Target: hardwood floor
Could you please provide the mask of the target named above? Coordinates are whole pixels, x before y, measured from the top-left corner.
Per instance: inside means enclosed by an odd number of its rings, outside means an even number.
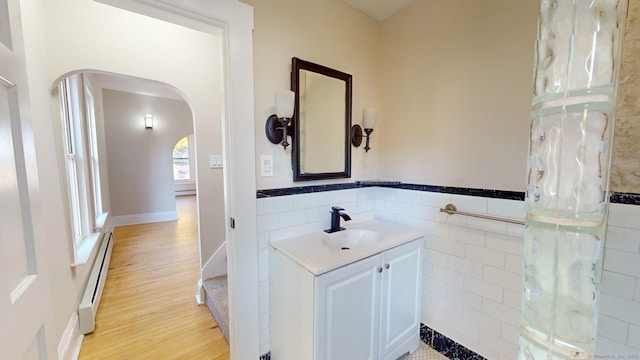
[[[106,284],[96,319],[96,328],[93,333],[85,336],[79,359],[199,359],[226,360],[230,358],[228,345],[207,307],[197,305],[194,298],[199,274],[196,203],[195,196],[176,197],[179,221],[117,227],[114,232],[114,246]]]

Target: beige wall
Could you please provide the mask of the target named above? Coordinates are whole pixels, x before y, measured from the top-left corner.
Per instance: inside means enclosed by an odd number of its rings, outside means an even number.
[[[611,174],[611,190],[619,192],[640,193],[640,66],[640,3],[636,1],[630,1],[625,37],[623,58],[621,72],[621,84],[619,88],[616,126]]]
[[[111,202],[111,216],[117,216],[176,211],[174,189],[173,170],[171,157],[173,148],[178,140],[193,133],[193,117],[187,103],[182,101],[104,89],[103,96],[107,155]],[[153,115],[154,123],[153,129],[144,129],[143,118],[146,113]]]
[[[341,0],[242,0],[254,7],[255,23],[254,37],[255,103],[255,119],[256,159],[261,155],[274,155],[274,177],[257,177],[257,189],[263,189],[316,184],[321,182],[305,182],[293,183],[291,160],[291,146],[285,152],[281,146],[271,144],[265,137],[264,128],[267,117],[275,112],[274,94],[275,90],[290,89],[291,58],[296,57],[348,73],[353,76],[353,123],[361,123],[363,107],[380,107],[378,74],[379,52],[379,25],[377,21],[354,9]],[[371,178],[375,175],[376,151],[365,154],[362,146],[352,152],[352,179],[328,181],[332,183],[343,181],[348,182]]]
[[[53,309],[53,329],[47,329],[47,347],[49,355],[54,354],[71,314],[80,290],[74,286],[72,275],[86,279],[88,272],[81,269],[74,270],[70,268],[73,256],[66,218],[62,209],[65,199],[61,190],[64,186],[61,177],[64,172],[64,162],[60,161],[53,150],[62,146],[52,135],[56,129],[52,120],[51,99],[48,89],[51,85],[47,76],[47,68],[45,38],[41,35],[45,33],[43,5],[41,0],[22,2],[21,13],[25,49],[26,69],[28,80],[30,111],[37,157],[38,173],[40,181],[38,192],[40,207],[34,210],[42,215],[33,223],[42,227],[34,229],[37,235],[45,238],[46,254],[47,272],[40,269],[40,273],[48,277],[51,287],[52,304],[42,304]]]
[[[264,154],[273,154],[275,177],[257,179],[258,189],[310,185],[318,182],[293,183],[289,150],[268,143],[264,135],[264,119],[274,111],[273,91],[289,87],[290,58],[295,56],[354,74],[354,123],[362,123],[362,107],[379,108],[379,123],[371,139],[373,150],[365,154],[361,147],[353,150],[353,169],[351,181],[371,178],[392,179],[410,183],[521,191],[525,191],[527,153],[533,80],[533,56],[539,1],[482,0],[419,1],[381,22],[371,19],[337,0],[243,0],[255,8],[254,54],[256,107],[256,158]],[[640,98],[640,59],[637,54],[640,47],[640,3],[630,2],[620,89],[611,178],[611,191],[640,193],[640,118],[638,114]]]
[[[256,156],[273,154],[275,177],[257,178],[258,189],[308,185],[316,182],[292,183],[290,151],[269,143],[264,136],[264,121],[273,111],[275,90],[289,87],[290,61],[294,56],[353,74],[353,123],[362,123],[362,108],[367,107],[379,108],[379,123],[371,138],[372,150],[365,155],[363,148],[353,148],[352,178],[345,181],[375,178],[400,180],[411,183],[524,191],[525,184],[534,43],[536,36],[538,1],[517,2],[501,0],[420,1],[383,21],[379,22],[353,9],[340,0],[246,0],[255,10],[254,53],[256,108]]]
[[[526,165],[532,91],[533,54],[539,1],[473,0],[455,0],[451,1],[420,1],[382,22],[380,54],[383,60],[380,72],[383,76],[380,96],[383,100],[378,129],[374,134],[377,142],[379,176],[411,183],[461,187],[524,191],[526,182]]]

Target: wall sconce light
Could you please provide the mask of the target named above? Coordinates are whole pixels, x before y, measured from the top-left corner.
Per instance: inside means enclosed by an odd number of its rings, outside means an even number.
[[[365,108],[363,112],[363,119],[364,133],[367,135],[363,135],[363,131],[360,125],[356,124],[352,126],[351,131],[351,138],[353,146],[358,147],[361,145],[363,137],[366,137],[365,152],[367,152],[371,149],[369,145],[369,140],[370,136],[374,129],[377,121],[377,110],[370,108]]]
[[[144,118],[145,125],[145,129],[152,129],[153,127],[153,118],[151,114],[146,114]]]
[[[289,144],[287,141],[287,135],[293,136],[293,125],[289,125],[294,112],[295,94],[293,91],[277,91],[275,94],[276,110],[276,114],[269,116],[266,122],[265,129],[266,135],[269,141],[274,144],[281,144],[286,149]]]

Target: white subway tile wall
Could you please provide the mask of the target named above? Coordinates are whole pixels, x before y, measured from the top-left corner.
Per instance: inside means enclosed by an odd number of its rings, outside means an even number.
[[[514,358],[517,352],[518,330],[520,318],[519,306],[522,286],[521,271],[522,238],[523,226],[464,216],[441,213],[440,208],[451,202],[461,211],[520,219],[524,217],[523,203],[518,201],[405,190],[377,189],[378,193],[375,216],[408,224],[417,223],[425,232],[425,242],[422,323],[489,359]],[[421,213],[433,213],[433,220],[422,217],[417,212],[395,213],[390,216],[387,208],[401,209],[403,198],[420,199]],[[402,192],[402,197],[393,195]]]
[[[640,250],[640,206],[620,204],[611,204],[610,208],[606,242],[605,247],[603,273],[601,290],[602,294],[596,350],[597,355],[606,358],[640,358],[640,295]]]
[[[355,221],[375,218],[421,229],[425,232],[424,250],[422,323],[491,360],[512,359],[516,357],[520,316],[520,298],[522,287],[522,258],[524,226],[443,213],[438,210],[449,202],[455,204],[459,210],[518,219],[524,218],[523,202],[518,201],[387,188],[363,188],[258,199],[259,292],[260,300],[260,354],[269,352],[269,337],[268,242],[329,227],[329,211],[331,206],[342,206]],[[640,239],[640,206],[612,204],[610,214],[603,275],[601,313],[597,344],[599,355],[620,356],[640,355]]]

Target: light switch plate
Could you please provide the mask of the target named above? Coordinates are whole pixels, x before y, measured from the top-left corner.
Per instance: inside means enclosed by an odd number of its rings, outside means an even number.
[[[210,155],[210,168],[222,168],[223,166],[223,156],[221,155]]]
[[[261,177],[269,177],[273,176],[273,156],[271,155],[261,155],[260,158],[260,173]]]

